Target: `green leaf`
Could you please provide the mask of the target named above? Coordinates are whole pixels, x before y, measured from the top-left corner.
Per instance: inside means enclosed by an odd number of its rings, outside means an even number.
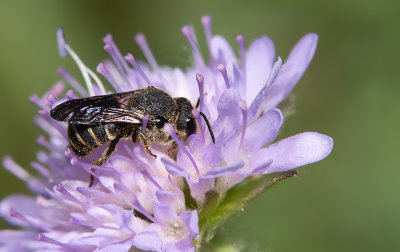
[[[211,239],[216,228],[226,220],[230,216],[244,208],[249,202],[251,200],[270,187],[280,181],[287,178],[295,176],[297,172],[293,170],[280,173],[275,173],[263,175],[255,175],[251,176],[240,183],[229,189],[222,198],[220,194],[212,195],[212,205],[207,200],[207,205],[203,208],[199,214],[200,233],[203,240],[207,242]]]

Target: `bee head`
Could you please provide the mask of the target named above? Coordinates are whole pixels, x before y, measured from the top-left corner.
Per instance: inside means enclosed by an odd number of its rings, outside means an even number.
[[[196,120],[192,114],[193,107],[187,98],[180,97],[175,99],[177,100],[176,101],[178,106],[178,117],[176,125],[178,131],[183,132],[185,132],[185,136],[189,136],[195,133],[197,129],[197,124]]]
[[[176,97],[176,101],[178,106],[178,111],[177,130],[185,133],[186,137],[196,133],[197,127],[197,123],[195,118],[192,113],[193,107],[191,103],[190,103],[188,99],[181,97],[177,98]],[[210,124],[206,116],[200,111],[199,112],[200,114],[204,119],[206,123],[212,139],[212,140],[215,145],[215,140],[213,132]]]

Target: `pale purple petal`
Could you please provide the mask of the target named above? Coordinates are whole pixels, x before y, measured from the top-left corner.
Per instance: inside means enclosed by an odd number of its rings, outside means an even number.
[[[164,248],[163,246],[163,251],[168,252],[195,252],[195,251],[192,239],[188,236],[187,237],[183,239],[176,243],[171,243],[165,244]]]
[[[160,190],[156,192],[156,194],[157,198],[161,204],[167,204],[165,205],[171,204],[177,198],[177,194],[172,192],[163,190]]]
[[[162,220],[166,222],[171,222],[175,221],[178,217],[177,213],[172,208],[170,205],[162,205],[154,204],[153,209],[155,219],[160,220]]]
[[[68,218],[65,211],[54,212],[54,209],[50,208],[46,208],[38,205],[34,198],[23,195],[11,195],[4,199],[0,203],[0,215],[7,220],[12,223],[16,225],[23,226],[28,226],[29,224],[35,224],[35,226],[41,228],[46,229],[53,226],[56,224],[50,221],[46,221],[47,217],[55,221],[62,219],[67,220]],[[12,217],[10,212],[14,211],[22,215],[30,221],[29,223],[18,218]]]
[[[245,146],[252,150],[257,150],[266,144],[271,142],[275,139],[278,134],[279,129],[283,122],[283,115],[279,109],[271,109],[266,113],[259,119],[254,123],[249,126],[248,127],[245,137]]]
[[[211,54],[214,60],[216,60],[218,64],[219,63],[225,65],[225,67],[227,67],[229,76],[232,76],[232,65],[236,60],[236,58],[234,52],[229,44],[224,37],[223,37],[219,35],[215,35],[211,40]]]
[[[132,245],[131,241],[126,241],[126,242],[114,244],[109,246],[105,247],[104,248],[95,250],[95,252],[114,252],[129,251],[132,246]]]
[[[222,135],[222,139],[223,139],[223,131],[218,138],[217,136],[216,142],[215,144],[211,143],[207,147],[203,153],[202,158],[202,160],[206,166],[213,167],[215,167],[219,165],[223,160],[222,149],[223,145],[223,141],[220,141]]]
[[[168,159],[166,158],[161,158],[162,163],[164,164],[166,169],[170,175],[175,176],[182,176],[188,179],[190,178],[189,172],[188,174],[182,167],[177,165]]]
[[[113,215],[113,219],[118,226],[119,226],[121,231],[125,233],[139,233],[144,232],[149,225],[149,223],[148,222],[136,217],[132,214],[132,210],[123,210],[119,211]]]
[[[55,245],[41,242],[36,240],[37,232],[33,231],[8,230],[7,230],[0,230],[0,251],[34,251],[38,250],[49,251],[59,249],[59,247]]]
[[[261,174],[267,171],[270,167],[273,161],[274,160],[270,159],[265,162],[261,164],[254,168],[251,172],[251,174]]]
[[[267,147],[259,151],[254,158],[264,158],[273,160],[271,166],[267,171],[268,173],[285,171],[324,159],[331,152],[333,145],[333,140],[328,136],[314,132],[306,132],[282,140]]]
[[[245,97],[247,96],[246,94],[247,92],[246,87],[244,84],[244,78],[237,64],[233,64],[233,74],[232,87],[233,87],[239,90],[239,92],[241,95],[241,97]]]
[[[231,166],[219,167],[217,167],[209,171],[205,174],[200,177],[203,179],[207,179],[214,178],[226,175],[227,174],[232,173],[236,171],[244,166],[244,162],[243,161],[239,161],[239,162]]]
[[[318,35],[314,33],[309,33],[300,39],[300,40],[293,49],[278,75],[269,92],[266,101],[265,107],[268,108],[276,107],[290,92],[296,84],[300,79],[307,68],[312,59],[315,52],[318,40]]]
[[[79,244],[85,243],[84,244],[90,245],[101,248],[107,247],[116,244],[126,241],[126,239],[128,239],[133,235],[129,235],[123,234],[118,230],[113,230],[98,228],[91,232],[90,235],[83,233],[80,234],[84,237],[71,236],[73,237],[75,242]],[[64,241],[67,243],[71,243],[72,242],[68,240]],[[81,250],[75,249],[75,251],[79,251]]]
[[[204,200],[204,194],[212,189],[214,185],[214,179],[210,179],[200,178],[200,180],[198,181],[191,181],[189,180],[188,182],[190,189],[191,196],[200,202],[203,200]]]
[[[271,39],[265,36],[252,42],[247,51],[246,56],[247,57],[246,64],[246,76],[247,94],[246,101],[249,105],[254,98],[257,94],[266,84],[275,59],[275,50],[274,45]]]
[[[180,69],[176,68],[172,70],[172,74],[170,74],[169,73],[167,82],[169,83],[173,83],[174,84],[166,87],[170,90],[171,94],[172,93],[177,97],[185,97],[191,100],[196,100],[198,97],[198,91],[194,88],[197,87],[193,84],[190,84],[187,77],[183,71]]]
[[[237,123],[241,121],[242,114],[238,103],[240,100],[240,95],[236,89],[230,88],[225,91],[222,95],[219,101],[217,109],[218,109],[218,119],[216,123],[219,127],[229,131],[237,127]]]
[[[196,157],[198,159],[207,151],[208,147],[203,141],[202,137],[194,134],[190,136],[188,140],[188,147],[192,155]],[[211,155],[214,155],[214,153],[211,153]],[[206,131],[205,133],[207,133]]]
[[[269,99],[268,95],[270,88],[272,84],[275,80],[279,73],[281,69],[282,64],[282,60],[279,56],[276,62],[275,62],[268,78],[268,80],[264,87],[262,88],[256,96],[251,102],[250,104],[251,104],[248,110],[248,116],[249,120],[253,119],[253,118],[257,113],[259,109],[261,102],[262,104],[263,99]]]
[[[190,237],[193,239],[195,239],[199,237],[198,215],[197,212],[198,211],[185,211],[179,216],[182,221],[187,227],[189,229]]]
[[[33,191],[39,194],[45,194],[44,187],[45,187],[43,183],[36,178],[30,174],[23,168],[16,163],[11,157],[7,156],[3,158],[2,163],[5,169],[12,173],[17,177],[27,183],[29,188]]]
[[[157,251],[161,251],[162,245],[161,237],[155,232],[144,232],[134,236],[132,243],[135,246],[140,249],[145,250]]]

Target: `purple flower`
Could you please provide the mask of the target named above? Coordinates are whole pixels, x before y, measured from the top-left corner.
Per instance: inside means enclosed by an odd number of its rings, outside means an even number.
[[[24,181],[36,196],[11,195],[0,202],[0,215],[21,230],[0,230],[0,249],[12,251],[34,250],[127,251],[132,247],[144,250],[163,251],[194,251],[204,230],[200,230],[199,217],[207,203],[207,193],[213,192],[223,196],[225,192],[251,175],[258,175],[285,171],[324,159],[330,152],[334,143],[330,137],[314,132],[306,132],[275,142],[279,129],[283,122],[283,114],[277,107],[290,92],[310,63],[316,48],[318,38],[316,34],[306,34],[296,45],[283,66],[281,58],[276,59],[273,42],[267,37],[262,37],[249,44],[247,51],[243,36],[236,37],[240,48],[240,59],[224,38],[211,32],[211,18],[205,15],[202,19],[211,60],[206,62],[199,50],[192,26],[183,26],[182,31],[192,49],[193,65],[185,70],[158,65],[151,52],[144,36],[140,34],[134,37],[146,58],[147,63],[139,62],[130,54],[123,56],[109,34],[104,38],[105,48],[112,60],[100,63],[96,69],[118,92],[131,91],[151,85],[167,91],[172,97],[187,97],[194,105],[200,96],[199,111],[192,110],[200,129],[185,141],[175,136],[176,128],[168,123],[164,128],[180,147],[175,160],[167,154],[167,148],[156,144],[152,144],[151,151],[157,155],[156,159],[146,153],[142,145],[126,141],[120,142],[111,158],[101,166],[94,166],[91,161],[103,153],[101,148],[87,157],[79,159],[69,150],[66,124],[52,120],[49,114],[50,109],[61,102],[74,98],[108,94],[101,81],[81,60],[65,41],[62,28],[58,30],[57,36],[60,54],[64,57],[70,55],[78,65],[86,85],[86,89],[64,69],[60,68],[59,73],[75,90],[68,90],[64,98],[58,99],[64,92],[65,85],[61,82],[56,84],[44,97],[32,96],[30,100],[40,108],[36,123],[48,136],[39,136],[37,141],[47,151],[38,151],[37,161],[30,164],[41,174],[33,177],[9,157],[3,159],[4,167]],[[215,135],[215,145],[199,112],[200,111],[208,117]],[[97,182],[92,187],[88,186],[89,174],[95,177]]]

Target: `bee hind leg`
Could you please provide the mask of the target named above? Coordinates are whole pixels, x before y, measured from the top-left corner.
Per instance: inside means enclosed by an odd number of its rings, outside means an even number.
[[[111,141],[109,145],[104,151],[101,157],[93,162],[93,164],[99,166],[108,161],[115,149],[117,144],[120,139],[120,137],[117,137]],[[94,176],[92,175],[90,175],[90,179],[89,186],[90,187],[93,185],[94,181]],[[91,171],[95,172],[95,169],[90,167]]]
[[[147,153],[155,158],[157,158],[157,156],[151,152],[150,147],[151,146],[150,142],[146,136],[141,130],[137,130],[136,132],[137,133],[132,135],[132,141],[135,142],[140,141],[142,144]]]

